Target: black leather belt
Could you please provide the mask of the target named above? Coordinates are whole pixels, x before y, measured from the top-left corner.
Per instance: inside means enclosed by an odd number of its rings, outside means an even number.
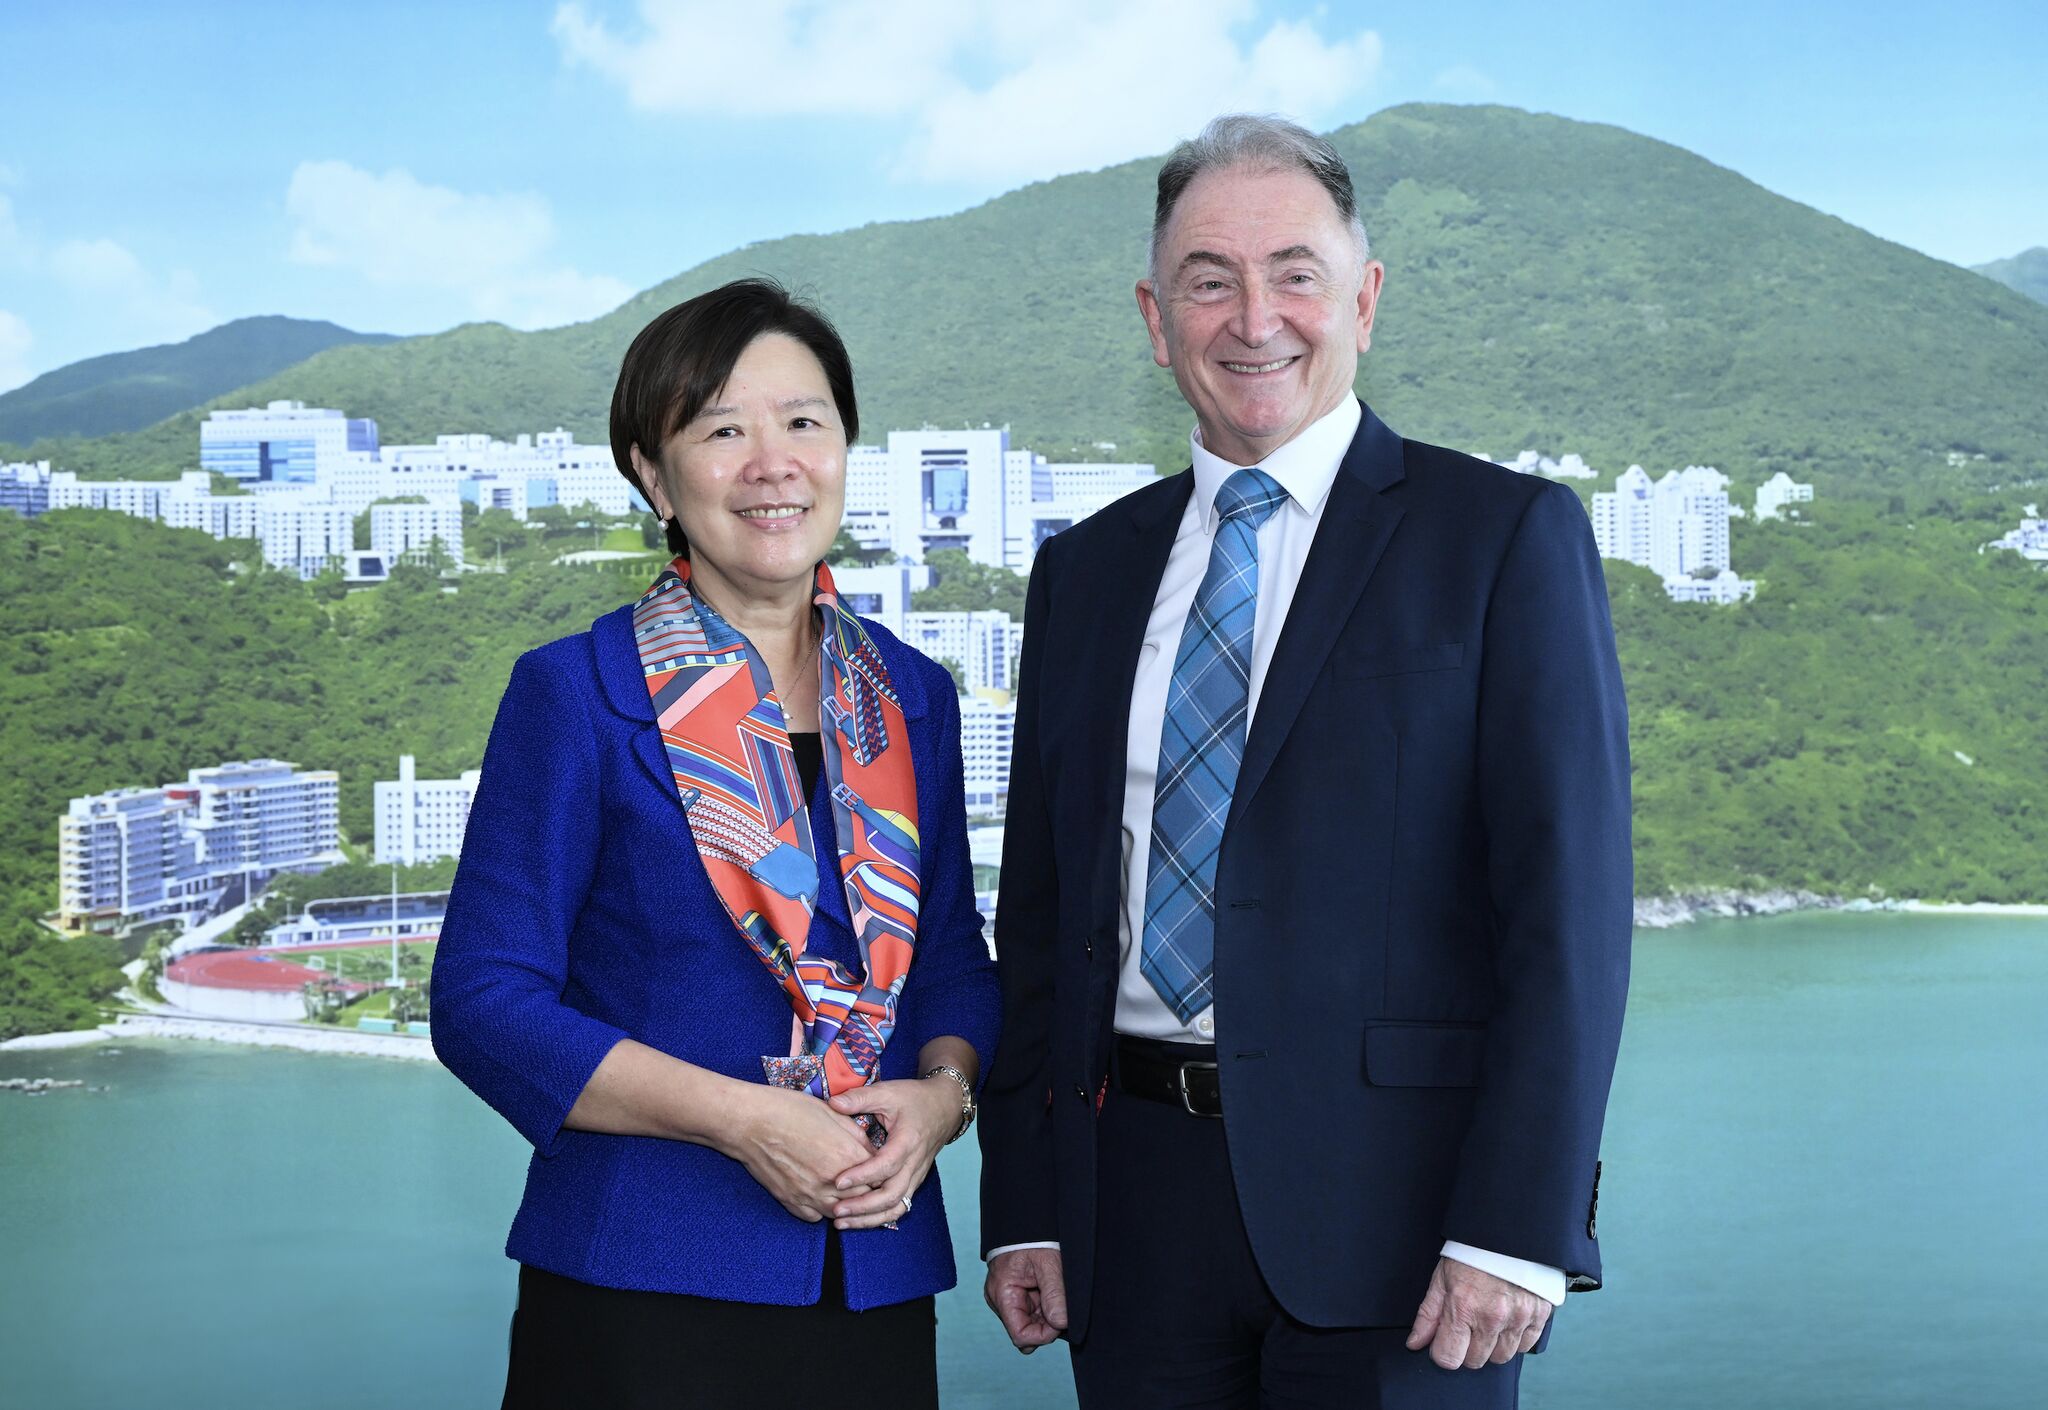
[[[1119,1034],[1117,1038],[1113,1082],[1118,1091],[1180,1107],[1191,1115],[1211,1117],[1222,1116],[1219,1074],[1213,1048]]]

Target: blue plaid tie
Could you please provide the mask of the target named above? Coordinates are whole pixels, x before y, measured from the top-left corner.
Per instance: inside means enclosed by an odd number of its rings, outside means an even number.
[[[1210,1005],[1213,974],[1214,882],[1217,856],[1245,745],[1250,661],[1258,580],[1257,530],[1288,496],[1275,481],[1256,467],[1236,470],[1218,492],[1215,504],[1220,518],[1208,565],[1185,624],[1168,692],[1155,792],[1140,971],[1184,1024]]]

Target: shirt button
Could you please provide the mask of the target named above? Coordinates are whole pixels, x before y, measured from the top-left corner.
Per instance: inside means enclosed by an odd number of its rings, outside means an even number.
[[[1204,1015],[1197,1019],[1194,1026],[1196,1031],[1204,1037],[1213,1036],[1214,1025],[1212,1016]]]

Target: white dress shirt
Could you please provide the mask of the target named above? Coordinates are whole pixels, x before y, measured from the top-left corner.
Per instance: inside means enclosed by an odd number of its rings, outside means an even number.
[[[1208,564],[1218,523],[1214,499],[1225,481],[1240,468],[1205,449],[1198,428],[1190,435],[1194,486],[1171,548],[1147,624],[1132,690],[1121,828],[1122,884],[1119,924],[1120,968],[1113,1028],[1121,1034],[1209,1045],[1216,1039],[1213,1003],[1184,1025],[1141,972],[1141,948],[1155,787],[1168,690],[1185,622]],[[1333,483],[1362,418],[1360,404],[1349,396],[1258,466],[1287,492],[1289,498],[1258,528],[1258,592],[1251,646],[1247,731],[1256,715],[1263,683]],[[1565,1298],[1563,1270],[1447,1241],[1442,1254],[1517,1284],[1559,1306]],[[1054,1244],[1020,1244],[992,1250],[990,1256],[1016,1248],[1058,1246]]]

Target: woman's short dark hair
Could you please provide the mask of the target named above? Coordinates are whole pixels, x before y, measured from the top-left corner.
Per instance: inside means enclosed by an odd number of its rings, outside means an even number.
[[[849,445],[858,435],[858,416],[850,360],[838,332],[821,312],[771,278],[746,278],[727,283],[666,310],[641,330],[625,353],[610,407],[610,440],[617,469],[644,498],[653,499],[634,471],[631,451],[636,445],[649,461],[659,463],[662,446],[724,387],[745,349],[760,335],[781,332],[808,348],[822,367]],[[687,555],[689,544],[678,522],[672,521],[665,528],[670,552]]]

